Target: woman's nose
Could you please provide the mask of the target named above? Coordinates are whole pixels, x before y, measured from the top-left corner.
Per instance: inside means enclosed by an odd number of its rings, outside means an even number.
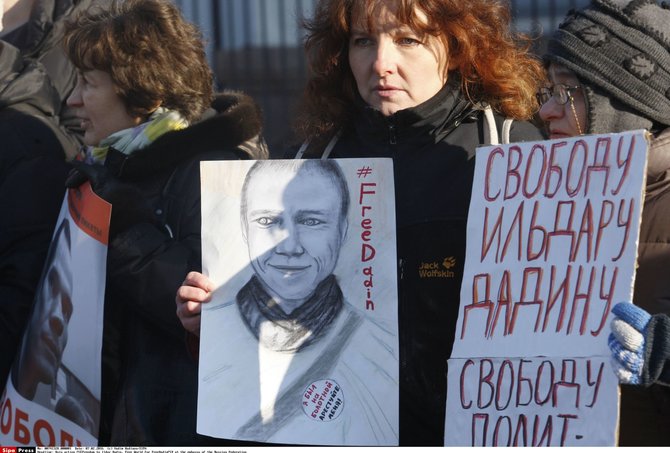
[[[393,43],[391,43],[386,40],[380,39],[376,51],[375,59],[373,66],[375,73],[382,75],[392,73],[396,65],[395,50]]]
[[[561,105],[557,102],[556,102],[554,97],[552,97],[544,103],[540,108],[539,113],[540,118],[545,122],[549,122],[553,119],[560,118],[564,113],[564,105]]]
[[[70,95],[67,99],[66,104],[71,107],[76,107],[81,105],[82,103],[81,92],[80,84],[78,82]]]

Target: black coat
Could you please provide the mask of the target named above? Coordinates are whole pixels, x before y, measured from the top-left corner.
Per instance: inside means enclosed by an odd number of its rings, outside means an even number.
[[[414,108],[402,110],[387,118],[360,102],[352,125],[344,130],[330,157],[335,158],[376,157],[391,157],[394,165],[398,266],[400,366],[400,445],[443,445],[447,363],[451,351],[459,308],[460,291],[465,255],[467,218],[473,181],[475,148],[485,142],[483,112],[475,109],[459,95],[459,91],[447,85],[435,97]],[[539,130],[528,122],[513,122],[511,141],[542,140]],[[429,277],[418,272],[423,263],[435,263],[446,272]],[[321,155],[310,150],[308,157]]]
[[[63,149],[53,130],[57,127],[54,116],[58,103],[57,94],[44,75],[44,69],[37,63],[24,61],[17,49],[4,43],[0,48],[0,279],[0,386],[4,386],[32,305],[36,288],[65,192],[63,184],[68,170]]]
[[[197,390],[197,364],[187,353],[184,330],[176,316],[175,295],[187,272],[201,270],[200,160],[255,159],[267,158],[267,152],[259,136],[261,128],[260,112],[250,98],[239,94],[229,94],[217,98],[214,104],[217,113],[186,129],[167,133],[150,145],[127,156],[111,153],[104,164],[122,181],[138,188],[154,214],[154,221],[138,223],[116,235],[110,243],[108,252],[103,345],[103,372],[102,419],[100,435],[100,444],[131,445],[198,445],[207,440],[195,434]],[[114,204],[111,217],[114,223]]]

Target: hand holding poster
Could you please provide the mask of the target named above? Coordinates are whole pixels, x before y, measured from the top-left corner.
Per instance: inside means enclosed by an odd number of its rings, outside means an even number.
[[[57,446],[86,446],[97,445],[100,405],[100,362],[101,356],[103,303],[108,230],[111,212],[111,206],[92,192],[91,185],[87,183],[76,189],[70,189],[67,193],[60,212],[26,331],[0,402],[0,445]]]
[[[198,433],[217,437],[279,443],[330,445],[396,445],[398,441],[398,356],[393,173],[390,159],[238,161],[207,162],[202,164],[203,270],[218,287],[209,303],[203,308],[201,335],[198,413]]]
[[[474,185],[468,222],[467,253],[456,336],[449,368],[445,444],[451,445],[615,445],[617,421],[617,381],[610,367],[607,343],[611,308],[618,302],[631,300],[648,143],[644,131],[479,148],[474,179],[484,183]]]

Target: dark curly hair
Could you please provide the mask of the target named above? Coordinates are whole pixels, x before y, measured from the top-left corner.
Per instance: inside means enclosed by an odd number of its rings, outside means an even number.
[[[521,120],[530,119],[538,109],[535,94],[545,78],[542,63],[530,52],[531,40],[526,35],[514,33],[511,28],[511,16],[508,4],[497,0],[396,0],[398,20],[420,33],[436,37],[442,42],[449,56],[451,71],[460,74],[463,92],[474,102],[486,102],[496,111],[508,117]],[[302,21],[306,30],[305,47],[311,72],[295,126],[300,138],[313,138],[329,133],[350,121],[351,107],[357,89],[348,60],[348,48],[352,22],[352,12],[362,1],[370,24],[381,0],[319,0],[312,19]],[[427,24],[415,14],[417,8],[430,18]]]
[[[196,26],[186,21],[176,6],[167,0],[114,0],[109,8],[96,7],[86,10],[66,23],[63,44],[67,56],[80,71],[100,70],[110,74],[119,96],[123,99],[129,114],[136,116],[146,116],[159,105],[179,112],[189,121],[198,118],[210,104],[213,97],[212,74],[207,62],[202,35]]]

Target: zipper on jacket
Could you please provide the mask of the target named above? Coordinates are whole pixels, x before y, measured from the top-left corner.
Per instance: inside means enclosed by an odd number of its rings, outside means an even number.
[[[389,124],[389,142],[392,146],[393,145],[397,144],[396,133],[396,128],[394,124]]]

